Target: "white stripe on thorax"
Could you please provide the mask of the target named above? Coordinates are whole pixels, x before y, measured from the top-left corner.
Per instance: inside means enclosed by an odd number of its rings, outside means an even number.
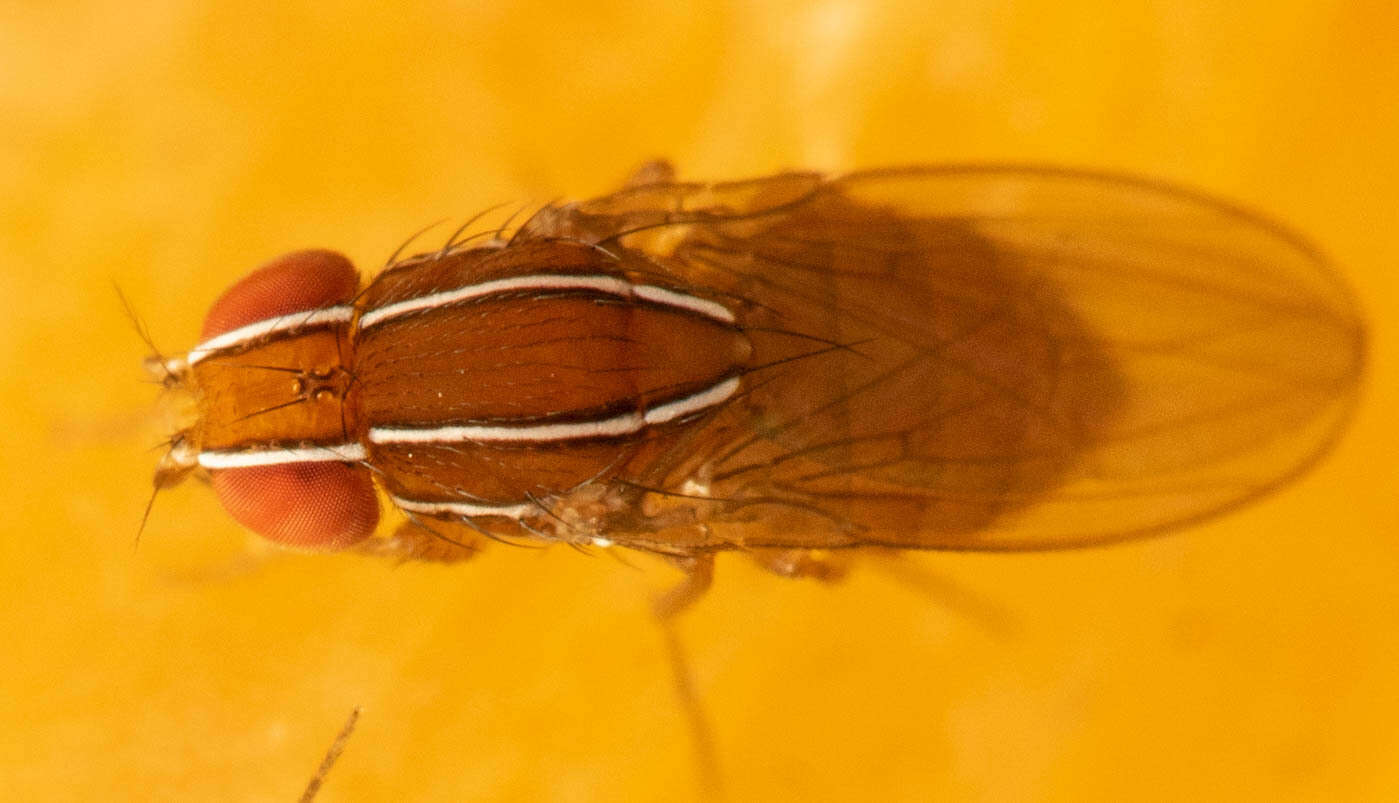
[[[195,346],[186,357],[186,364],[191,365],[219,351],[241,345],[282,332],[349,322],[353,317],[356,309],[348,304],[309,311],[305,311],[269,318],[251,323],[213,337]]]
[[[725,380],[704,391],[654,407],[645,413],[645,423],[653,425],[667,422],[721,403],[734,394],[740,385],[740,378],[736,376]]]
[[[632,293],[637,297],[654,303],[686,309],[726,323],[733,323],[735,319],[733,313],[721,304],[707,299],[700,298],[661,287],[649,285],[635,285]]]
[[[638,432],[646,426],[663,423],[720,404],[736,392],[740,384],[739,377],[731,377],[699,393],[660,405],[644,413],[632,412],[600,420],[527,426],[495,426],[461,425],[425,428],[373,427],[369,431],[369,441],[381,444],[401,443],[470,442],[542,442],[628,435]]]
[[[538,505],[524,504],[492,505],[463,502],[432,502],[413,500],[389,494],[389,498],[393,504],[407,512],[429,515],[451,515],[467,517],[496,516],[520,519],[530,512],[539,510]]]
[[[348,442],[339,444],[292,448],[258,448],[220,451],[214,450],[201,452],[198,456],[198,464],[206,469],[228,469],[311,462],[362,462],[368,458],[363,444],[356,442]]]
[[[360,318],[359,328],[363,330],[383,322],[406,314],[448,306],[472,299],[499,293],[523,290],[592,290],[624,298],[632,297],[701,314],[728,323],[733,323],[735,319],[730,311],[718,303],[660,287],[648,285],[634,285],[621,278],[605,275],[542,274],[497,279],[396,302],[368,311]]]

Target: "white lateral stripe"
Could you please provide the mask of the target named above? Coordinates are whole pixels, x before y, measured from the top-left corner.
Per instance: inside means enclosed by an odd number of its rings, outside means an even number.
[[[728,323],[735,322],[733,314],[718,303],[660,287],[648,285],[634,285],[620,278],[604,275],[541,274],[497,279],[396,302],[368,311],[360,318],[359,328],[363,330],[393,318],[415,312],[448,306],[472,299],[499,293],[523,290],[592,290],[620,297],[633,297],[698,313]]]
[[[413,500],[391,495],[390,500],[398,507],[409,512],[431,515],[453,515],[467,517],[496,516],[520,519],[532,510],[539,510],[537,506],[526,504],[498,505],[487,505],[462,502],[429,502]]]
[[[493,294],[518,290],[571,289],[591,289],[615,295],[625,296],[629,294],[630,285],[623,280],[603,275],[551,275],[523,276],[493,280],[396,302],[367,312],[360,319],[359,328],[363,330],[389,319],[410,313],[454,304],[467,300]]]
[[[465,425],[418,429],[408,428],[376,427],[369,429],[369,441],[376,443],[491,442],[536,442],[625,435],[637,432],[644,426],[644,417],[638,413],[630,413],[607,419],[587,422],[550,424],[515,427]]]
[[[702,392],[658,406],[647,411],[645,415],[645,423],[650,424],[664,423],[718,404],[726,400],[736,392],[740,384],[740,378],[734,376]]]
[[[661,287],[648,285],[638,285],[633,288],[633,292],[636,297],[652,302],[686,309],[728,323],[733,323],[735,319],[732,312],[717,302],[681,293]]]
[[[356,442],[330,445],[279,449],[255,449],[200,452],[198,456],[198,464],[206,469],[228,469],[310,462],[362,462],[368,458],[363,444]]]
[[[246,325],[210,338],[191,349],[186,358],[187,364],[193,364],[217,352],[281,332],[348,322],[352,319],[355,311],[353,306],[341,305],[269,318]]]
[[[639,284],[631,290],[638,298],[668,306],[676,306],[727,323],[733,323],[733,314],[726,306],[705,298],[699,298],[650,284]]]
[[[478,426],[468,425],[425,428],[374,427],[369,430],[369,441],[379,444],[457,442],[542,442],[627,435],[636,433],[648,425],[664,423],[718,404],[732,396],[740,385],[739,377],[731,377],[704,391],[656,407],[644,413],[630,413],[594,421],[524,426]]]

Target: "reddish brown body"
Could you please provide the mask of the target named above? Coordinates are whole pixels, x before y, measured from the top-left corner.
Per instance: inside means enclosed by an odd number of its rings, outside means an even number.
[[[745,371],[754,352],[741,328],[688,310],[581,290],[501,294],[388,321],[367,331],[353,343],[360,419],[379,426],[426,427],[468,422],[485,426],[548,425],[607,419],[689,397]],[[386,488],[396,497],[447,502],[464,496],[483,505],[516,505],[529,499],[555,499],[591,481],[640,480],[649,457],[671,448],[684,426],[675,423],[626,436],[548,440],[380,444],[371,447],[371,461],[382,471]],[[364,295],[372,307],[468,276],[477,282],[547,268],[553,275],[565,271],[626,279],[628,265],[595,248],[566,241],[544,241],[506,250],[481,249],[434,261],[428,267],[409,265],[391,270]]]
[[[234,288],[212,309],[203,345],[165,367],[196,395],[199,419],[177,441],[157,483],[201,465],[234,515],[275,540],[323,549],[350,546],[417,557],[460,557],[480,535],[630,546],[689,560],[721,548],[802,550],[863,546],[957,549],[1057,548],[1131,537],[1218,513],[1279,485],[1324,451],[1347,416],[1363,361],[1363,327],[1344,288],[1304,242],[1252,214],[1180,190],[1121,177],[1034,168],[909,168],[834,179],[801,173],[715,186],[646,179],[611,197],[543,209],[509,236],[476,246],[458,244],[395,263],[360,291],[347,261],[325,251],[289,255]],[[387,541],[374,538],[374,482],[417,524]]]

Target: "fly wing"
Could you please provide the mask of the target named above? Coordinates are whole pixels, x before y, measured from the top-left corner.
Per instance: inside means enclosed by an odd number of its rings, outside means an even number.
[[[599,198],[542,208],[520,227],[512,241],[564,237],[595,244],[613,242],[627,236],[630,247],[653,251],[663,250],[692,224],[709,225],[763,219],[801,207],[829,188],[826,178],[817,172],[793,172],[757,179],[714,183],[668,182],[639,184]]]
[[[1114,175],[1024,167],[929,167],[863,172],[804,188],[805,174],[727,185],[653,185],[637,189],[658,204],[649,214],[611,197],[582,207],[634,222],[665,213],[666,224],[612,227],[622,244],[643,250],[693,291],[738,301],[737,318],[755,345],[742,392],[651,467],[648,485],[667,498],[694,500],[716,545],[817,547],[868,544],[941,549],[1050,549],[1110,541],[1160,531],[1221,513],[1279,487],[1311,465],[1337,437],[1353,406],[1364,358],[1364,326],[1346,287],[1309,245],[1274,223],[1219,201],[1160,184]],[[710,212],[675,216],[678,199],[701,197]]]

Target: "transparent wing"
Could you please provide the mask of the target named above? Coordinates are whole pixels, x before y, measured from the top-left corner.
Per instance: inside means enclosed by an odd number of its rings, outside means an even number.
[[[827,179],[819,173],[792,172],[759,179],[716,183],[670,182],[640,184],[600,198],[543,208],[527,221],[513,237],[517,241],[539,238],[566,237],[592,243],[611,242],[629,236],[633,248],[662,249],[690,224],[736,223],[740,221],[760,219],[796,209],[828,189]]]
[[[1157,532],[1215,515],[1276,489],[1311,465],[1336,438],[1351,411],[1364,361],[1364,327],[1347,288],[1310,246],[1281,227],[1244,210],[1180,189],[1126,177],[1038,167],[901,168],[855,174],[796,191],[793,176],[733,184],[741,193],[670,184],[641,187],[657,208],[618,207],[617,195],[583,206],[597,214],[621,212],[612,233],[649,256],[693,290],[739,301],[739,319],[756,346],[742,394],[650,466],[647,484],[668,499],[694,500],[709,526],[697,546],[833,546],[867,544],[950,549],[1034,549],[1070,547]],[[693,215],[622,237],[637,222],[706,192],[709,206],[729,213]]]

